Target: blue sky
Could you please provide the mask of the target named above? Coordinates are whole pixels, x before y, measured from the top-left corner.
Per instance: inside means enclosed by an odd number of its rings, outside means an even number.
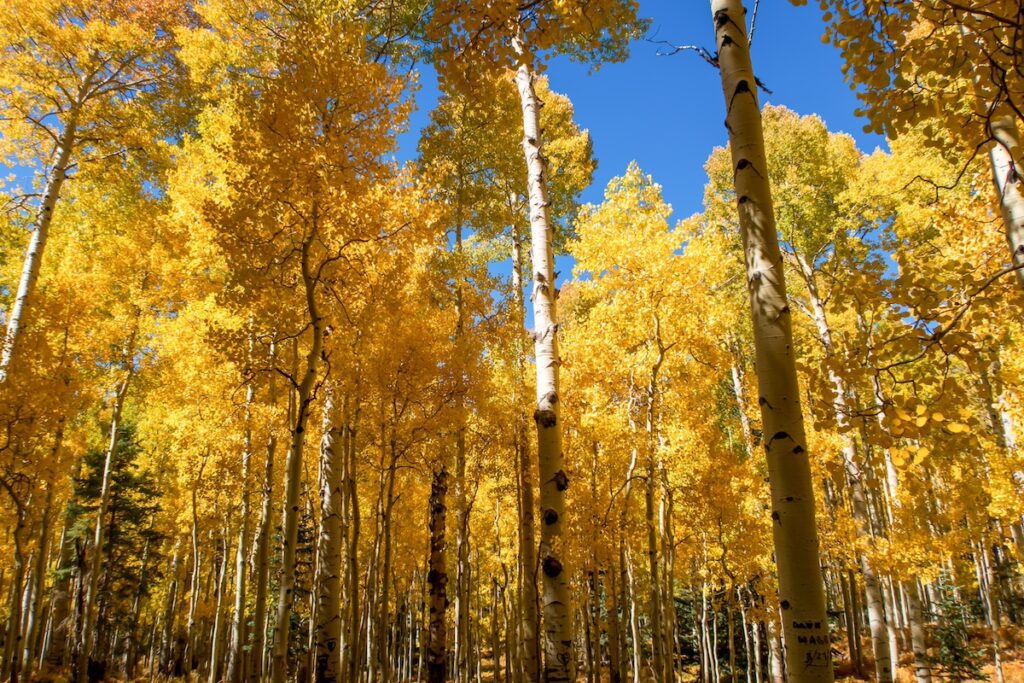
[[[598,165],[592,186],[582,195],[585,202],[600,202],[609,179],[622,174],[633,159],[662,186],[666,199],[675,208],[674,219],[682,219],[700,210],[705,180],[703,165],[713,148],[725,143],[724,106],[718,73],[692,52],[658,57],[659,46],[638,40],[625,63],[604,65],[594,74],[589,67],[560,58],[551,64],[548,73],[552,89],[567,94],[574,103],[578,123],[591,131]],[[821,41],[824,25],[817,4],[796,8],[786,0],[762,0],[753,43],[753,57],[758,77],[773,91],[773,95],[760,94],[762,103],[783,104],[802,114],[818,113],[832,130],[852,134],[866,153],[885,143],[881,137],[862,133],[864,122],[856,117],[857,98],[844,81],[838,50]],[[656,39],[682,44],[698,44],[713,50],[714,39],[709,4],[706,0],[641,0],[641,15],[650,18]],[[417,95],[418,111],[413,115],[411,131],[401,137],[402,158],[414,157],[418,129],[423,126],[437,96],[430,72],[422,74],[423,88]]]

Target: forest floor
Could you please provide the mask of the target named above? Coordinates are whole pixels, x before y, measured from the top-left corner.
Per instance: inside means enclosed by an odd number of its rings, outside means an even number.
[[[1003,627],[1000,631],[1002,666],[1005,683],[1024,683],[1024,628],[1012,625]],[[834,648],[841,653],[836,669],[836,683],[852,683],[856,681],[875,681],[873,671],[874,661],[870,655],[870,640],[865,639],[861,649],[865,653],[864,676],[853,676],[844,632],[839,643],[834,644]],[[992,660],[991,632],[986,628],[976,627],[971,629],[970,647],[979,654],[979,661],[985,662],[981,670],[986,677],[975,680],[997,682]],[[900,653],[899,669],[896,673],[896,683],[915,683],[912,652],[908,649]],[[950,680],[939,672],[937,665],[933,665],[933,680],[937,683]],[[929,655],[936,659],[938,654],[935,648],[930,648]]]

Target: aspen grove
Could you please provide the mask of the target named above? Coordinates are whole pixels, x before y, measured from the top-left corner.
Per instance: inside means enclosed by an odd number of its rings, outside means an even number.
[[[639,0],[6,0],[0,8],[0,323],[0,680],[84,683],[106,680],[305,683],[832,682],[1024,681],[1024,357],[1024,145],[1024,8],[1012,0],[820,0],[813,31],[838,58],[868,133],[884,141],[872,151],[813,112],[797,112],[759,71],[759,0],[698,2],[705,45],[674,45]],[[634,161],[598,178],[597,140],[555,64],[626,67],[639,51],[659,54],[696,105],[725,123],[701,138],[703,201],[698,213],[675,215],[665,187]],[[632,122],[618,121],[619,144],[632,145]],[[694,138],[664,110],[666,131]],[[792,14],[802,0],[771,7]]]

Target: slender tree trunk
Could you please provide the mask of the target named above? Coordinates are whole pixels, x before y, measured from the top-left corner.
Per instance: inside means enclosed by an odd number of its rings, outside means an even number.
[[[623,679],[623,643],[619,610],[619,599],[617,574],[622,568],[613,566],[609,574],[610,579],[608,589],[610,600],[610,604],[608,608],[609,632],[608,640],[609,660],[609,679],[610,683],[621,683]]]
[[[645,515],[647,534],[647,549],[650,578],[650,608],[649,613],[651,630],[652,652],[652,667],[658,680],[664,680],[665,662],[664,663],[662,624],[663,609],[661,604],[659,559],[658,554],[658,537],[655,519],[655,493],[656,485],[655,466],[652,453],[648,462],[645,492]]]
[[[641,659],[641,650],[642,646],[638,611],[636,597],[636,591],[632,561],[628,548],[626,546],[623,563],[625,568],[624,589],[627,593],[627,600],[629,607],[630,633],[632,645],[632,667],[633,681],[640,681]]]
[[[496,576],[492,580],[491,621],[492,674],[492,681],[495,683],[501,683],[502,679],[501,656],[502,652],[501,648],[502,644],[501,631],[499,619],[499,605],[504,605],[504,599],[500,584]]]
[[[314,206],[313,229],[301,248],[301,274],[305,292],[307,310],[312,332],[311,344],[306,356],[304,372],[296,391],[296,410],[286,468],[285,495],[282,526],[283,532],[282,566],[274,634],[271,673],[272,683],[284,683],[288,672],[287,652],[290,628],[290,616],[294,597],[296,554],[298,538],[299,498],[302,475],[302,452],[305,440],[305,435],[322,349],[323,332],[325,323],[319,312],[316,293],[317,281],[309,260],[309,251],[316,235],[316,219]]]
[[[274,465],[277,443],[276,436],[272,427],[268,431],[266,446],[265,469],[263,481],[260,518],[254,541],[253,577],[256,591],[253,614],[253,631],[252,646],[248,659],[247,670],[249,683],[256,683],[263,680],[264,669],[269,572],[269,557],[273,511],[273,497]],[[269,355],[270,377],[268,381],[268,402],[272,411],[276,408],[276,394],[273,368],[276,362],[276,341],[271,341]]]
[[[387,655],[387,644],[388,632],[386,628],[391,622],[389,607],[392,581],[392,516],[395,499],[395,484],[399,453],[393,431],[390,442],[390,461],[386,471],[386,485],[382,492],[384,499],[382,507],[382,525],[383,558],[381,564],[382,588],[379,605],[379,619],[381,626],[378,647],[379,668],[382,681],[390,681],[392,677],[390,664]]]
[[[41,203],[36,215],[32,234],[30,238],[13,304],[7,318],[7,328],[0,356],[0,384],[5,382],[14,360],[21,328],[25,324],[36,285],[54,211],[70,166],[70,160],[76,141],[80,104],[76,103],[72,108],[64,128],[57,141],[55,152],[55,162],[48,176]]]
[[[211,635],[210,652],[208,664],[208,671],[209,683],[217,683],[220,679],[222,652],[221,647],[224,628],[223,608],[229,558],[228,528],[225,528],[221,535],[219,560],[216,564],[215,606],[213,627]]]
[[[562,528],[565,511],[565,494],[569,481],[562,465],[559,382],[557,295],[552,245],[553,231],[548,215],[549,203],[547,194],[546,167],[539,111],[541,105],[534,89],[534,74],[525,60],[525,50],[517,36],[513,43],[521,62],[516,73],[523,118],[523,149],[527,170],[532,245],[534,330],[533,334],[536,365],[536,409],[534,417],[537,426],[541,520],[541,539],[539,557],[542,579],[544,679],[548,683],[575,680],[575,664],[569,582],[570,572],[563,548]]]
[[[356,399],[355,406],[351,414],[346,414],[346,436],[345,440],[346,452],[346,495],[350,535],[347,549],[347,569],[348,585],[347,590],[349,598],[348,628],[343,649],[343,660],[349,681],[357,681],[360,628],[360,614],[359,559],[358,552],[361,523],[357,481],[357,426],[359,422],[360,406],[358,398],[359,387],[357,383],[355,395]]]
[[[515,444],[518,462],[520,519],[519,531],[520,547],[519,560],[521,638],[520,642],[521,670],[525,683],[538,683],[540,679],[539,634],[539,597],[537,591],[537,578],[538,568],[535,529],[535,502],[532,469],[525,416],[520,409],[520,393],[525,387],[525,345],[518,342],[516,358],[517,372],[515,426]],[[523,281],[522,274],[523,262],[522,247],[517,227],[513,223],[512,232],[512,284],[515,305],[514,318],[517,337],[524,330],[525,304],[523,297]]]
[[[46,499],[44,506],[37,545],[35,569],[32,581],[33,587],[33,597],[27,617],[27,625],[25,629],[25,641],[23,645],[23,660],[22,669],[26,678],[30,679],[34,669],[38,647],[39,624],[42,618],[42,604],[49,561],[49,544],[51,532],[51,524],[54,486],[52,482],[47,482]],[[58,431],[52,455],[55,463],[59,462],[56,458],[59,454],[63,435],[63,431]]]
[[[767,171],[762,125],[746,30],[746,15],[741,0],[711,0],[712,9],[734,169],[741,233],[743,238],[755,342],[759,395],[773,504],[772,516],[790,683],[833,680],[830,643],[815,521],[814,498],[793,350],[790,309],[787,298]]]
[[[856,585],[852,585],[845,573],[840,571],[839,579],[843,596],[844,617],[846,628],[847,641],[852,672],[857,676],[861,676],[861,662],[859,656],[859,650],[857,642],[856,617],[854,611],[853,592],[857,590]]]
[[[9,593],[10,603],[8,619],[4,640],[3,660],[0,664],[0,673],[11,683],[17,683],[20,675],[20,653],[18,647],[22,639],[21,629],[22,605],[22,587],[25,571],[25,558],[23,533],[25,529],[27,511],[24,501],[14,500],[16,516],[15,527],[11,536],[13,544],[13,568]],[[13,491],[7,490],[14,497]]]
[[[69,536],[70,521],[66,516],[61,535],[58,558],[55,569],[61,570],[51,589],[50,621],[45,658],[48,663],[58,668],[64,665],[69,641],[70,610],[74,553],[74,542]]]
[[[173,675],[172,656],[175,646],[175,617],[177,610],[180,576],[181,552],[181,538],[179,537],[175,543],[171,561],[170,584],[168,588],[164,609],[163,622],[163,630],[160,651],[160,671],[168,675]]]
[[[249,554],[251,482],[251,465],[253,448],[252,429],[252,407],[255,396],[255,388],[249,367],[245,402],[242,462],[242,486],[238,535],[235,562],[235,585],[234,592],[235,602],[232,615],[230,641],[226,677],[226,683],[239,683],[246,677],[244,648],[247,640],[245,611],[247,588],[247,562]],[[254,343],[254,333],[250,328],[248,357],[250,365],[253,361]]]
[[[440,470],[434,472],[430,498],[430,516],[429,520],[430,540],[429,571],[427,581],[429,585],[429,617],[427,657],[427,683],[443,683],[446,679],[447,650],[446,643],[446,633],[447,587],[448,579],[445,555],[445,536],[446,502],[448,473],[446,468],[442,466]]]
[[[320,470],[321,490],[320,539],[318,557],[318,601],[316,634],[315,679],[318,683],[335,683],[340,677],[340,644],[342,627],[341,602],[341,501],[344,482],[344,453],[340,438],[340,433],[334,413],[334,397],[332,387],[328,386],[325,395],[323,409],[323,434],[320,446]]]

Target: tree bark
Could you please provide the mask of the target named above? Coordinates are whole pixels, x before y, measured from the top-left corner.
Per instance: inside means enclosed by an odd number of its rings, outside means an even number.
[[[554,236],[548,213],[546,163],[539,117],[540,104],[534,89],[534,74],[526,61],[524,46],[517,37],[513,42],[520,60],[515,79],[519,91],[524,130],[523,149],[527,171],[532,247],[533,285],[532,296],[535,326],[533,334],[536,365],[536,409],[534,415],[537,430],[541,520],[541,539],[539,557],[543,589],[543,660],[544,680],[553,683],[575,680],[572,617],[569,590],[570,571],[564,551],[562,533],[568,477],[563,469],[562,438],[559,416],[560,411],[557,297],[552,244]]]
[[[269,553],[273,512],[273,500],[274,464],[277,441],[272,425],[268,432],[266,446],[265,469],[263,482],[260,519],[254,542],[253,578],[256,591],[253,615],[253,642],[247,667],[249,683],[257,683],[263,680],[265,652],[268,589],[269,577]],[[273,368],[276,362],[276,341],[271,341],[269,353],[269,365],[271,370],[268,382],[268,400],[271,410],[276,408],[276,387]]]
[[[740,226],[743,242],[753,323],[759,393],[773,505],[772,517],[788,669],[791,683],[834,680],[814,508],[814,497],[793,349],[791,322],[767,170],[762,125],[746,30],[746,15],[741,0],[711,0],[732,157]]]
[[[0,356],[0,383],[5,382],[12,366],[21,329],[25,322],[36,285],[54,211],[70,166],[70,161],[76,139],[80,105],[76,103],[71,110],[63,131],[58,139],[55,152],[56,160],[48,176],[41,203],[36,215],[33,232],[30,238],[13,304],[8,316],[6,332]]]
[[[324,320],[319,311],[316,293],[317,284],[316,271],[310,267],[309,252],[316,235],[314,210],[314,228],[301,247],[301,274],[312,335],[310,346],[306,356],[304,372],[296,391],[296,409],[286,467],[285,494],[282,525],[283,533],[282,566],[272,653],[271,676],[273,683],[285,683],[288,666],[287,655],[290,627],[290,620],[295,582],[295,566],[298,537],[299,499],[302,475],[302,455],[308,418],[322,350]]]
[[[22,605],[22,584],[25,572],[25,557],[23,533],[26,525],[27,508],[25,502],[17,498],[13,489],[5,485],[13,500],[16,516],[15,527],[11,535],[13,546],[13,571],[9,590],[10,604],[7,627],[4,636],[3,659],[0,663],[0,675],[5,676],[10,683],[17,683],[20,675],[20,653],[18,647],[22,639],[21,629]]]
[[[429,503],[430,516],[429,521],[430,543],[429,568],[427,580],[429,587],[429,616],[427,658],[427,683],[443,683],[446,679],[447,652],[446,641],[446,621],[445,617],[448,603],[446,587],[448,582],[445,554],[445,540],[446,502],[448,473],[446,468],[442,466],[440,470],[434,472]]]
[[[27,617],[27,625],[25,629],[25,641],[23,645],[23,660],[22,669],[26,678],[31,678],[36,660],[42,611],[42,604],[46,581],[47,570],[49,563],[49,551],[54,486],[52,482],[47,482],[46,496],[36,551],[36,560],[32,582],[34,587],[32,600]],[[52,453],[54,463],[59,463],[58,458],[63,438],[63,431],[59,430],[55,438],[55,443]]]
[[[325,393],[323,409],[323,433],[320,445],[320,476],[322,488],[320,498],[320,539],[318,557],[318,601],[316,634],[315,679],[318,683],[336,683],[340,673],[340,645],[342,625],[341,606],[341,502],[344,473],[344,455],[340,441],[340,432],[334,413],[334,399],[332,387],[328,387]]]
[[[235,562],[235,584],[234,591],[235,601],[232,617],[226,679],[227,683],[240,683],[245,677],[245,658],[244,647],[247,639],[245,611],[247,587],[247,562],[249,553],[251,484],[252,436],[252,407],[255,396],[255,389],[251,367],[245,371],[248,377],[244,413],[244,426],[241,479],[242,485],[238,535]],[[254,342],[254,332],[250,328],[248,357],[250,366],[253,362]]]
[[[992,136],[996,140],[990,151],[990,160],[994,186],[1003,218],[1006,237],[1011,257],[1011,264],[1017,268],[1016,275],[1019,285],[1024,289],[1024,193],[1022,193],[1022,179],[1013,159],[1021,158],[1022,149],[1019,133],[1014,116],[1005,112],[998,112],[989,119]]]

